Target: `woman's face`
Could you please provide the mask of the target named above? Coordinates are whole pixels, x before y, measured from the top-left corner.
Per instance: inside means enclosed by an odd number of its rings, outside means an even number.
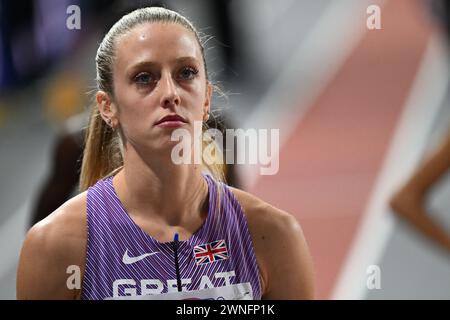
[[[178,24],[147,23],[138,26],[117,39],[115,60],[113,68],[114,98],[111,109],[115,111],[115,117],[118,121],[125,139],[125,147],[131,145],[140,152],[154,152],[173,147],[178,142],[173,142],[170,138],[173,131],[178,128],[188,129],[193,138],[194,121],[202,121],[206,117],[206,112],[209,108],[212,88],[206,79],[201,49],[195,37],[189,30]],[[180,115],[186,122],[167,122],[159,124],[160,120],[169,115]]]

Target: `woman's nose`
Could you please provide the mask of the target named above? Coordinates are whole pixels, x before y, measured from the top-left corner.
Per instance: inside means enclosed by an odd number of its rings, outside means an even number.
[[[179,97],[177,88],[171,75],[167,74],[163,76],[162,77],[160,81],[162,95],[161,93],[161,106],[164,107],[169,107],[175,105],[179,105],[180,103],[180,97]]]

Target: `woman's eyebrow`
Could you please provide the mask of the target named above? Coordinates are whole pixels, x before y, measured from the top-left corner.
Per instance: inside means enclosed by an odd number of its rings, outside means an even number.
[[[161,64],[153,61],[144,60],[136,63],[129,67],[128,70],[127,74],[129,74],[133,73],[133,71],[138,69],[148,67],[146,68],[157,67]],[[175,63],[177,64],[187,62],[191,62],[198,63],[198,59],[192,56],[183,56],[185,57],[180,57],[172,60],[171,63]]]
[[[127,68],[127,70],[126,74],[131,75],[136,70],[143,68],[151,68],[159,66],[159,64],[151,61],[140,61]]]
[[[171,61],[176,63],[189,62],[198,62],[197,58],[192,56],[183,56],[185,57],[180,57],[173,60]]]

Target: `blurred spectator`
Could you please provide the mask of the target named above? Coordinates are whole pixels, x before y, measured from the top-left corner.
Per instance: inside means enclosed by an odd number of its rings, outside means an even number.
[[[439,223],[434,221],[430,216],[426,201],[430,192],[437,183],[443,178],[450,168],[450,130],[447,136],[443,143],[430,155],[421,164],[407,181],[392,197],[389,204],[396,214],[415,227],[420,232],[435,243],[446,249],[450,252],[450,235]],[[435,16],[439,21],[443,28],[447,37],[447,44],[450,44],[450,2],[446,0],[435,0],[429,3]]]
[[[35,207],[32,212],[31,223],[30,227],[47,216],[73,195],[78,185],[83,150],[85,126],[88,115],[84,113],[69,119],[64,125],[56,141],[51,159],[49,174],[40,191],[39,192]]]
[[[433,154],[422,163],[400,190],[398,190],[392,198],[390,204],[396,214],[414,226],[420,232],[450,252],[450,234],[438,223],[433,220],[430,215],[426,204],[427,196],[440,179],[441,180],[450,169],[450,131],[445,140]]]

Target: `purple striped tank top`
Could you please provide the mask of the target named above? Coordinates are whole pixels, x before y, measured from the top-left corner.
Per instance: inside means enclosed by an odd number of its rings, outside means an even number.
[[[86,260],[81,299],[213,299],[217,300],[242,299],[261,299],[261,291],[258,268],[251,238],[243,210],[232,192],[226,184],[216,182],[210,175],[203,175],[207,182],[209,195],[209,208],[207,218],[201,227],[186,241],[161,243],[145,232],[134,222],[124,208],[117,195],[113,186],[111,177],[100,180],[87,190],[87,224],[88,228]],[[218,210],[216,191],[220,187],[220,205]]]

